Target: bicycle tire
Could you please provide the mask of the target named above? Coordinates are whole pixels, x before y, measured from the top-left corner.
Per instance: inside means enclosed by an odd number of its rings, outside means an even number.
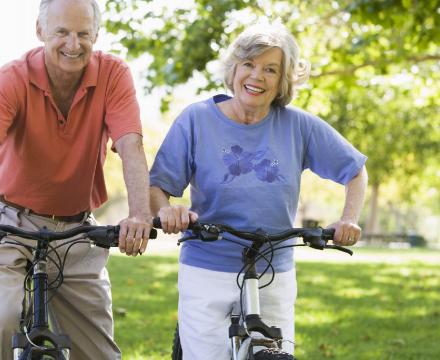
[[[261,350],[254,354],[254,360],[295,360],[295,358],[293,355],[283,351],[279,349],[270,348],[266,348],[266,349]]]
[[[181,346],[179,332],[179,327],[177,322],[176,326],[173,340],[172,355],[172,360],[182,360],[183,354]]]

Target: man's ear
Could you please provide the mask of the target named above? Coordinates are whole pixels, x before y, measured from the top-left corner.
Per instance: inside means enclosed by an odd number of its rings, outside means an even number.
[[[95,44],[98,38],[99,32],[99,28],[98,28],[95,35],[93,42],[93,44]]]
[[[38,39],[42,42],[44,42],[44,40],[43,31],[41,26],[38,20],[36,22],[36,34]]]

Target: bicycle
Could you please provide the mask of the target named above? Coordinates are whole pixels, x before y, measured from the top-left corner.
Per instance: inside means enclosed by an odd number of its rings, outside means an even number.
[[[209,242],[224,239],[234,242],[244,247],[242,256],[243,266],[237,276],[237,284],[240,290],[240,314],[232,314],[230,318],[229,337],[231,342],[232,356],[231,360],[292,360],[296,358],[291,354],[283,351],[281,346],[283,339],[281,329],[274,326],[268,326],[260,316],[259,289],[259,278],[272,267],[271,263],[275,251],[288,247],[307,246],[315,249],[322,250],[327,248],[339,250],[351,255],[354,253],[350,249],[337,245],[328,244],[328,240],[333,240],[334,229],[312,228],[292,228],[277,234],[268,234],[260,230],[254,232],[242,231],[223,224],[201,223],[197,222],[189,225],[192,235],[184,237],[178,240],[178,244],[187,241],[196,239]],[[182,360],[183,353],[180,342],[179,328],[177,323],[173,341],[172,360]],[[244,246],[240,243],[227,238],[228,233],[236,236],[242,239],[251,241],[251,246]],[[259,276],[256,270],[256,263],[260,258],[267,262],[266,269]],[[282,242],[295,237],[300,237],[304,240],[302,244],[286,245]],[[160,219],[156,218],[153,222],[154,228],[161,228]],[[273,280],[275,273],[272,268],[272,279],[264,287],[269,285]],[[264,250],[260,249],[267,243],[269,247]],[[254,347],[262,348],[254,353]]]
[[[20,322],[20,331],[13,336],[12,342],[13,360],[69,360],[70,356],[71,342],[68,334],[59,334],[54,317],[50,314],[48,305],[50,301],[48,295],[50,289],[55,290],[63,283],[63,269],[70,247],[79,243],[91,243],[97,246],[107,248],[118,246],[119,226],[97,226],[85,225],[61,232],[53,232],[45,228],[35,231],[28,231],[8,225],[0,225],[0,245],[5,243],[23,246],[33,253],[32,261],[28,263],[27,272],[24,283],[24,290],[25,294]],[[48,260],[52,261],[58,269],[58,276],[49,285],[46,267]],[[24,239],[33,240],[37,242],[35,247],[14,239],[9,239],[11,235]],[[62,260],[56,250],[62,246],[69,246]],[[55,247],[50,244],[52,241],[68,239],[73,238]],[[153,228],[149,237],[152,239],[157,237],[157,231]],[[53,326],[54,331],[50,330]]]

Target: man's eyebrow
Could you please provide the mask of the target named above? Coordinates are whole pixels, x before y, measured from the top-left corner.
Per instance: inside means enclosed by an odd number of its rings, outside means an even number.
[[[58,27],[55,27],[54,31],[58,31],[62,30],[65,31],[70,32],[72,31],[66,28],[61,26],[56,26]],[[93,31],[93,29],[92,28],[88,28],[86,29],[82,29],[77,32],[78,33],[89,33]]]

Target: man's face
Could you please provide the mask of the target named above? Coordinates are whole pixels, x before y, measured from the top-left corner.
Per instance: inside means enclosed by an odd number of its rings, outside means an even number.
[[[97,29],[94,28],[94,14],[92,6],[87,0],[55,0],[49,5],[46,24],[41,24],[37,21],[37,35],[41,41],[45,42],[45,63],[50,73],[56,76],[59,75],[81,73],[87,65],[91,57],[92,49],[97,37]]]

